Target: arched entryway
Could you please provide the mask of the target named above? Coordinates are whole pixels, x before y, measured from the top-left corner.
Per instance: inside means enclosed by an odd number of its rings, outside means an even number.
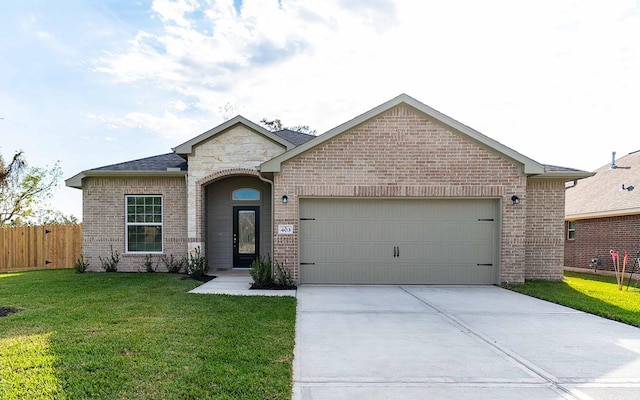
[[[205,237],[206,255],[210,271],[225,270],[236,268],[248,268],[253,260],[258,256],[267,256],[271,250],[272,235],[271,226],[271,186],[257,177],[245,176],[234,176],[220,179],[208,184],[204,189],[205,229]]]

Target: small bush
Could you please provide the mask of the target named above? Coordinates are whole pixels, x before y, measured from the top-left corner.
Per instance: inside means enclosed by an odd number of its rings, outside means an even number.
[[[187,262],[186,257],[179,258],[174,258],[173,253],[168,257],[165,255],[162,256],[162,261],[165,265],[169,273],[180,273],[184,269]]]
[[[290,268],[283,264],[281,264],[277,261],[275,261],[275,283],[279,288],[286,289],[291,289],[296,288],[295,281],[292,275]]]
[[[271,266],[271,261],[270,257],[266,257],[258,256],[252,263],[250,269],[250,275],[252,276],[254,283],[253,287],[259,288],[270,287],[274,284]]]
[[[155,263],[155,266],[151,255],[152,254],[146,254],[145,257],[144,267],[146,272],[151,273],[156,272],[157,269],[160,262],[159,258]]]
[[[198,279],[203,276],[206,272],[208,268],[208,264],[206,258],[202,255],[199,245],[189,253],[189,257],[187,263],[186,269],[189,276],[193,278]]]
[[[89,267],[90,263],[85,261],[83,257],[83,255],[81,255],[76,261],[74,268],[76,273],[82,273],[86,272],[87,268]]]
[[[99,257],[102,267],[105,271],[106,272],[116,272],[118,263],[119,263],[120,257],[119,253],[113,251],[113,246],[111,246],[110,249],[111,253],[110,257],[103,259],[100,255]]]

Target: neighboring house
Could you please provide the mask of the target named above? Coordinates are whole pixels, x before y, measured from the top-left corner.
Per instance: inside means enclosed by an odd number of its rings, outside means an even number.
[[[567,189],[565,218],[566,222],[565,263],[567,267],[596,269],[591,261],[600,256],[601,264],[597,269],[614,270],[609,250],[619,251],[621,258],[626,250],[630,255],[629,260],[630,266],[640,250],[640,151],[636,151],[616,160],[614,155],[611,163],[596,170],[594,176],[578,181],[575,185]]]
[[[111,247],[122,254],[119,271],[140,271],[146,256],[173,255],[180,258],[199,246],[207,257],[210,272],[235,268],[246,268],[257,255],[269,256],[292,269],[299,283],[496,284],[536,279],[561,279],[564,265],[564,212],[565,182],[587,177],[590,173],[540,164],[408,96],[403,94],[317,137],[289,131],[270,132],[240,115],[176,147],[173,153],[85,171],[67,180],[66,184],[83,190],[83,254],[93,270],[100,270],[98,256],[108,256]]]

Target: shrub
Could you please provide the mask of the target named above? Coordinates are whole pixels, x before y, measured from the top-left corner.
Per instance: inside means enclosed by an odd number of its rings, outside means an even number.
[[[266,257],[258,256],[252,263],[250,269],[250,274],[253,278],[254,284],[253,286],[257,288],[270,287],[274,284],[271,266],[271,261],[270,257]]]
[[[116,272],[118,263],[119,263],[120,257],[119,253],[113,251],[113,246],[111,246],[110,249],[111,253],[110,257],[103,259],[100,255],[99,257],[102,267],[105,271],[106,272]]]
[[[208,264],[206,258],[202,255],[200,247],[198,246],[189,253],[189,257],[187,263],[186,269],[189,276],[193,278],[198,279],[204,275],[208,268]]]
[[[174,258],[173,253],[168,257],[165,255],[162,256],[162,261],[165,265],[169,273],[180,273],[187,263],[186,257],[179,258]]]
[[[295,281],[292,275],[290,268],[283,264],[281,264],[277,261],[275,261],[275,283],[279,288],[286,289],[291,289],[296,288]]]
[[[154,266],[153,260],[151,254],[147,254],[146,256],[145,254],[145,261],[144,263],[145,271],[149,273],[156,272],[157,269],[160,262],[160,260],[156,261],[155,265]]]
[[[90,263],[85,261],[82,254],[81,254],[80,258],[77,259],[74,268],[75,266],[75,272],[78,273],[82,273],[86,272],[87,268],[89,267]]]

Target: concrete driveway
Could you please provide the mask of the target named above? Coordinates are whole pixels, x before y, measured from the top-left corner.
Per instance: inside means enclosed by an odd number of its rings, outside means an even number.
[[[298,307],[294,375],[294,399],[316,400],[329,399],[590,399],[640,399],[640,329],[611,321],[491,286],[317,286],[305,285],[298,288]]]

